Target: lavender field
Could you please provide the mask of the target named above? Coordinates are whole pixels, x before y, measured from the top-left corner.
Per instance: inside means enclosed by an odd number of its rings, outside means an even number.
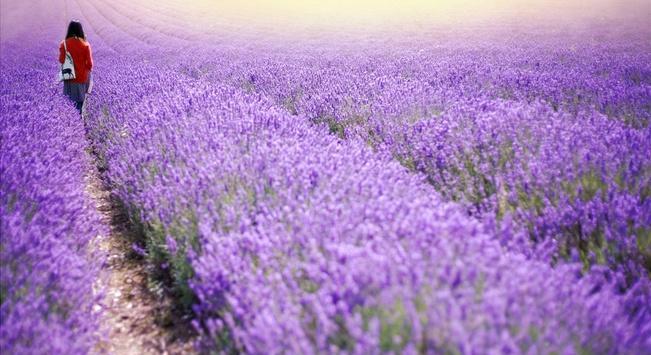
[[[129,242],[148,272],[147,287],[171,296],[176,315],[192,328],[191,346],[196,353],[309,354],[651,354],[651,44],[651,3],[636,0],[622,13],[530,22],[526,18],[409,28],[397,26],[378,31],[335,24],[336,31],[297,23],[288,32],[271,21],[248,27],[253,17],[214,2],[200,1],[188,6],[167,0],[37,0],[28,2],[2,0],[0,83],[0,350],[9,354],[101,354],[108,309],[96,305],[109,290],[99,286],[107,258],[93,246],[99,235],[108,233],[88,192],[88,172],[97,168],[137,238]],[[95,57],[94,86],[80,117],[55,80],[57,47],[71,18],[81,20]]]

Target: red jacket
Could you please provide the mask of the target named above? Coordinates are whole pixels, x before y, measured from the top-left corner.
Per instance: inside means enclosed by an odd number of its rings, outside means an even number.
[[[74,64],[75,74],[75,79],[71,81],[77,83],[84,83],[88,82],[90,72],[93,66],[92,54],[90,45],[87,41],[74,37],[72,37],[65,40],[68,52],[71,54]],[[59,63],[63,64],[65,57],[65,52],[63,40],[60,45]]]

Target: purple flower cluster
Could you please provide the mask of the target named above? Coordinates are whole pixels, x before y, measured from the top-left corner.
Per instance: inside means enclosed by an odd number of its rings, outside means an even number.
[[[97,315],[92,308],[98,297],[93,289],[102,260],[88,245],[100,234],[100,221],[85,190],[85,176],[90,166],[85,149],[84,128],[77,111],[60,93],[60,86],[48,86],[57,67],[50,57],[40,55],[51,53],[51,48],[44,47],[47,43],[29,48],[17,43],[3,43],[0,76],[0,113],[2,120],[0,135],[0,347],[2,354],[80,354],[90,352],[97,338]]]

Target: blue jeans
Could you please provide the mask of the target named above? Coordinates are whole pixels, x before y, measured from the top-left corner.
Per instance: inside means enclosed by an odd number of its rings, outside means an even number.
[[[77,101],[79,102],[75,102],[75,106],[80,113],[82,112],[83,101]]]

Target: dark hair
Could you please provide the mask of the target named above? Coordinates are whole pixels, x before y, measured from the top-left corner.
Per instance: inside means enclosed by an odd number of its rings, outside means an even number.
[[[73,20],[69,23],[67,32],[66,37],[66,38],[77,37],[84,39],[85,39],[85,35],[81,23],[78,21]]]

